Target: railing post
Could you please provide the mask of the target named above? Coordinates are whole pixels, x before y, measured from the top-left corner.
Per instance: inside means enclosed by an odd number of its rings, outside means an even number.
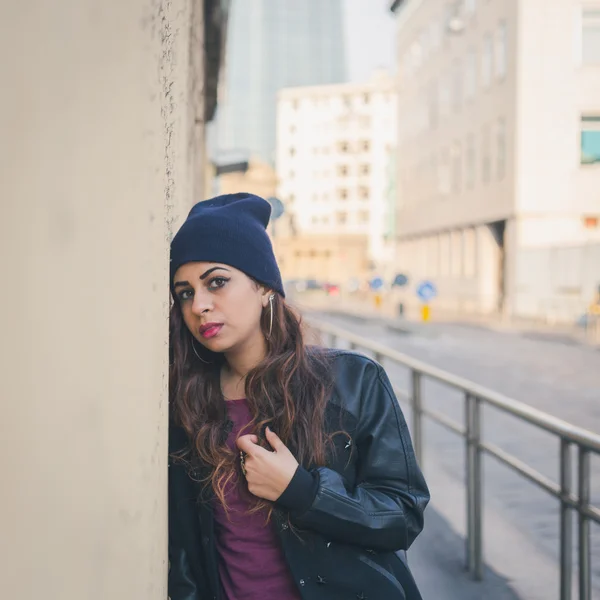
[[[482,580],[483,576],[482,514],[482,467],[480,441],[481,435],[481,420],[480,399],[466,393],[466,443],[467,489],[467,564],[469,572],[475,580]]]
[[[578,547],[579,571],[579,600],[591,600],[591,581],[590,558],[590,525],[588,517],[584,514],[583,509],[589,505],[590,499],[590,452],[585,448],[579,445],[578,462]]]
[[[422,400],[421,377],[421,373],[412,369],[411,373],[412,381],[412,392],[411,396],[412,402],[412,433],[414,449],[418,461],[422,466],[423,462],[423,447],[422,424]]]
[[[560,484],[561,488],[560,505],[560,600],[571,600],[572,578],[572,521],[571,510],[566,499],[570,496],[572,475],[571,470],[571,462],[570,443],[561,437],[560,456]]]

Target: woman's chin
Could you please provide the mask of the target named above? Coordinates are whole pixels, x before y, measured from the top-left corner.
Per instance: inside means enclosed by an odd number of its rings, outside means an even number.
[[[227,351],[231,345],[226,340],[218,339],[218,337],[207,340],[203,340],[202,345],[205,349],[213,353],[223,353]]]

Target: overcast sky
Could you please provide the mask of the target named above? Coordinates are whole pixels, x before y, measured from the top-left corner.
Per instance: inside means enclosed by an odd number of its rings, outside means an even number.
[[[346,24],[346,42],[349,79],[354,82],[366,80],[375,69],[382,67],[392,69],[395,65],[395,19],[389,9],[392,0],[342,0],[346,10],[345,18]]]

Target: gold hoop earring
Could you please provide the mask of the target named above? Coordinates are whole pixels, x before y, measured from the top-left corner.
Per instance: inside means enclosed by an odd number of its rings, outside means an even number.
[[[205,364],[212,364],[212,362],[204,360],[198,353],[195,347],[194,341],[195,341],[193,337],[192,340],[192,347],[195,354],[198,359]]]
[[[273,324],[274,312],[273,305],[273,301],[275,297],[275,294],[271,294],[269,298],[270,310],[270,322],[269,333],[267,339],[271,338]]]

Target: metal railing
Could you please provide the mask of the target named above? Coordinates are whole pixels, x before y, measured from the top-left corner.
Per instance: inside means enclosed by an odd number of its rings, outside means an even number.
[[[405,399],[410,403],[412,411],[412,438],[417,458],[423,462],[423,419],[426,417],[464,438],[466,449],[466,496],[467,518],[466,559],[469,572],[477,581],[483,578],[483,550],[482,505],[483,499],[482,458],[483,452],[490,455],[560,501],[560,600],[571,600],[573,569],[573,510],[578,516],[577,540],[578,546],[579,600],[591,600],[591,567],[590,522],[600,523],[600,510],[590,503],[590,453],[600,454],[600,436],[561,420],[527,405],[465,379],[426,364],[404,354],[330,324],[311,320],[311,325],[320,333],[328,335],[330,345],[335,348],[338,338],[346,339],[351,348],[371,351],[378,362],[388,359],[409,369],[412,383],[410,392],[398,389],[394,390],[399,399]],[[481,408],[484,403],[557,436],[559,440],[560,483],[556,483],[501,448],[482,439]],[[464,394],[466,421],[463,425],[435,410],[428,409],[423,402],[422,383],[424,378],[432,379]],[[577,491],[572,489],[571,454],[573,447],[577,448]]]

